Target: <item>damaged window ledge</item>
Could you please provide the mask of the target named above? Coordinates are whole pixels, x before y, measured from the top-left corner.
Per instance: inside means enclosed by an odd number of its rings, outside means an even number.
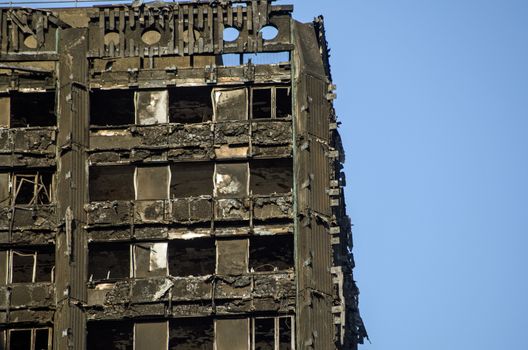
[[[174,276],[130,278],[124,278],[118,281],[103,280],[87,282],[87,286],[92,298],[90,305],[98,304],[93,298],[99,299],[99,303],[104,300],[105,305],[110,294],[119,290],[130,290],[132,303],[153,302],[164,301],[171,291],[173,300],[186,299],[185,294],[189,294],[188,286],[192,286],[193,292],[189,299],[211,299],[211,285],[224,296],[217,299],[225,299],[229,293],[233,299],[244,299],[248,297],[263,296],[273,296],[277,287],[274,283],[287,284],[295,281],[295,273],[293,269],[272,272],[266,272],[258,273],[252,272],[235,275],[212,274],[201,276]],[[143,286],[150,286],[157,290],[150,290],[148,294],[143,295]],[[120,299],[112,301],[114,303],[130,303],[129,299]],[[240,294],[233,293],[234,290],[240,290]],[[103,295],[103,299],[98,298],[96,294]],[[178,291],[183,286],[184,290]],[[143,301],[136,301],[142,298]]]

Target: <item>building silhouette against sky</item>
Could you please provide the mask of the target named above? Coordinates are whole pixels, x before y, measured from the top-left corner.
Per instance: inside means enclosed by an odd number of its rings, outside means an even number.
[[[352,278],[352,227],[346,214],[342,187],[346,184],[341,164],[344,157],[332,102],[335,97],[322,17],[304,25],[292,19],[291,5],[275,5],[267,1],[183,2],[179,3],[128,4],[42,10],[4,6],[0,14],[0,349],[124,349],[220,350],[355,349],[366,335],[358,310],[358,291]]]

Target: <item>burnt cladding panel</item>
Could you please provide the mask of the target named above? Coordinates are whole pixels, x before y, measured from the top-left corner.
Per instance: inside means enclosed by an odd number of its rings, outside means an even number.
[[[297,136],[309,146],[296,149],[295,168],[298,192],[297,208],[304,218],[297,223],[297,242],[298,295],[297,314],[298,336],[300,349],[310,345],[317,349],[326,349],[335,348],[334,341],[335,334],[332,313],[333,298],[334,294],[330,270],[332,266],[331,251],[331,236],[322,221],[313,215],[329,216],[331,212],[327,191],[329,182],[330,166],[325,154],[328,148],[330,110],[326,96],[328,81],[325,72],[315,31],[313,25],[295,23],[297,55],[294,60],[299,66],[297,70],[299,72],[295,105],[296,115],[295,124]],[[310,264],[302,263],[310,260]]]
[[[329,134],[329,107],[328,102],[326,99],[327,82],[318,77],[307,74],[304,80],[306,86],[306,90],[309,102],[309,122],[308,129],[309,133],[328,142]]]
[[[323,215],[330,216],[331,214],[330,199],[328,192],[330,181],[330,165],[326,153],[328,149],[328,146],[314,139],[312,139],[310,150],[310,163],[309,161],[310,172],[313,176],[311,191],[311,197],[312,209]]]
[[[74,145],[70,147],[64,147],[60,155],[60,167],[57,175],[58,181],[57,185],[59,213],[60,217],[65,219],[68,207],[71,211],[71,225],[67,223],[65,227],[72,227],[70,231],[59,237],[57,255],[56,288],[62,296],[63,289],[69,288],[71,297],[82,302],[87,300],[86,280],[87,252],[85,246],[86,233],[83,227],[86,222],[86,215],[84,208],[88,195],[86,150],[89,142],[89,97],[86,89],[87,81],[88,62],[86,58],[87,46],[87,30],[82,28],[71,28],[60,31],[59,42],[61,47],[59,60],[58,105],[58,128],[57,145],[62,146]],[[72,337],[67,339],[61,335],[61,331],[54,331],[54,343],[56,347],[60,348],[69,342],[73,348],[83,349],[85,345],[85,317],[82,310],[76,307],[68,307],[69,301],[65,298],[60,306],[61,312],[57,312],[54,319],[56,330],[72,328]],[[61,311],[66,307],[66,311]]]

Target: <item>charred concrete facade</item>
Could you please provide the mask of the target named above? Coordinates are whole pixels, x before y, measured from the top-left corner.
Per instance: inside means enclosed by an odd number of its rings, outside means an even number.
[[[344,157],[332,102],[334,97],[322,17],[307,25],[291,19],[293,7],[262,0],[140,4],[45,10],[0,7],[0,349],[214,349],[218,350],[355,349],[366,335],[358,310],[358,292],[352,276],[353,267],[351,225],[344,208],[342,164]],[[266,28],[275,28],[275,36],[267,37]]]

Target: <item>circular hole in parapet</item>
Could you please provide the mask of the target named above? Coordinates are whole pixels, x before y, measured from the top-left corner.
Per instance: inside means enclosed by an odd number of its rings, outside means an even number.
[[[263,39],[266,40],[272,40],[276,38],[278,34],[278,30],[275,26],[269,25],[265,25],[267,26],[262,27],[260,31],[259,31],[261,34]]]
[[[24,39],[23,44],[28,48],[32,49],[36,49],[38,45],[38,43],[37,39],[35,35],[29,34]]]
[[[223,37],[224,41],[228,42],[232,42],[238,39],[240,32],[237,28],[231,27],[226,27],[223,32]]]
[[[144,43],[148,45],[153,45],[159,42],[161,38],[161,34],[159,31],[152,29],[148,29],[150,30],[146,30],[142,35],[141,38]]]
[[[119,33],[115,32],[107,32],[104,36],[104,44],[106,45],[110,45],[112,42],[116,47],[119,43],[119,39],[120,39]]]

